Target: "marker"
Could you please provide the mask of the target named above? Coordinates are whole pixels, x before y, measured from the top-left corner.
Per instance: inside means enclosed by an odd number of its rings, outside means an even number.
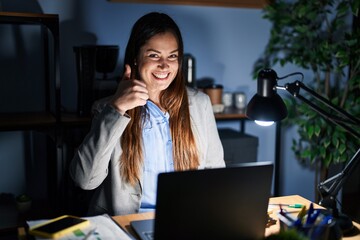
[[[268,205],[271,205],[275,206],[273,205],[280,206],[281,205],[282,206],[292,208],[302,208],[306,205],[300,204],[270,204]]]
[[[302,221],[305,216],[307,211],[306,206],[303,206],[300,212],[298,213],[297,218],[301,220],[301,223]]]
[[[302,208],[305,206],[302,204],[290,204],[286,207],[295,208]]]

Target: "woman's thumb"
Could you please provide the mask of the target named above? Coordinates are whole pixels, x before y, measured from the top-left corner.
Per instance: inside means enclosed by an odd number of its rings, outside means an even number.
[[[127,65],[126,63],[125,67],[124,76],[123,74],[123,79],[128,80],[131,78],[131,68],[128,63]]]

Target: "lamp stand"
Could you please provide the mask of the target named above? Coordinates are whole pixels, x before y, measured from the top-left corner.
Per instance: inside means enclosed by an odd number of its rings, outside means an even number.
[[[347,215],[340,212],[339,211],[337,207],[337,205],[336,198],[332,196],[329,196],[325,198],[320,200],[319,205],[322,206],[331,212],[331,215],[335,218],[337,223],[341,230],[343,234],[345,234],[349,232],[353,229],[353,224],[351,219]]]
[[[293,96],[299,99],[306,104],[325,119],[341,127],[356,138],[360,140],[360,135],[353,126],[360,126],[360,120],[332,103],[332,102],[311,89],[305,86],[302,81],[298,80],[294,82],[285,84],[285,86],[277,86],[277,80],[284,79],[290,76],[301,75],[303,80],[304,74],[297,72],[279,78],[274,70],[270,69],[264,69],[258,73],[258,87],[257,92],[248,104],[246,115],[251,119],[263,121],[267,122],[272,121],[279,121],[283,119],[287,116],[287,110],[285,105],[275,90],[286,90]],[[318,190],[321,196],[320,205],[328,209],[336,220],[343,233],[346,233],[353,228],[352,220],[344,214],[340,213],[337,207],[336,197],[339,191],[342,187],[346,178],[350,175],[355,166],[360,163],[360,148],[344,168],[343,171],[328,179],[322,182],[318,186]],[[279,154],[278,143],[276,145],[276,154],[275,159],[277,162],[276,166],[279,166],[278,162],[280,158]],[[300,89],[306,92],[315,99],[309,99],[300,94]],[[279,179],[277,177],[274,183],[278,184]],[[326,108],[318,104],[322,103]],[[275,194],[279,190],[276,189]]]
[[[336,196],[343,184],[346,179],[352,172],[360,162],[360,147],[355,154],[345,166],[341,172],[330,178],[320,183],[318,187],[319,192],[321,196],[321,201],[318,203],[322,206],[330,210],[332,214],[337,221],[343,233],[350,231],[353,227],[352,220],[346,215],[338,211],[336,199]]]

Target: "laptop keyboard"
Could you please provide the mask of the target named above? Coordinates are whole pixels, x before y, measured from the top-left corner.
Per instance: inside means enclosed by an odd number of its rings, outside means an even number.
[[[144,232],[144,234],[148,240],[153,240],[154,238],[154,232],[152,231],[148,231],[150,232]]]

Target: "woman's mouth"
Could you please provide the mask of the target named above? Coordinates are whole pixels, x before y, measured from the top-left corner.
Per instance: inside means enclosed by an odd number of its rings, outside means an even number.
[[[166,79],[169,75],[171,73],[168,72],[164,73],[166,72],[162,73],[153,73],[153,76],[158,79]]]

